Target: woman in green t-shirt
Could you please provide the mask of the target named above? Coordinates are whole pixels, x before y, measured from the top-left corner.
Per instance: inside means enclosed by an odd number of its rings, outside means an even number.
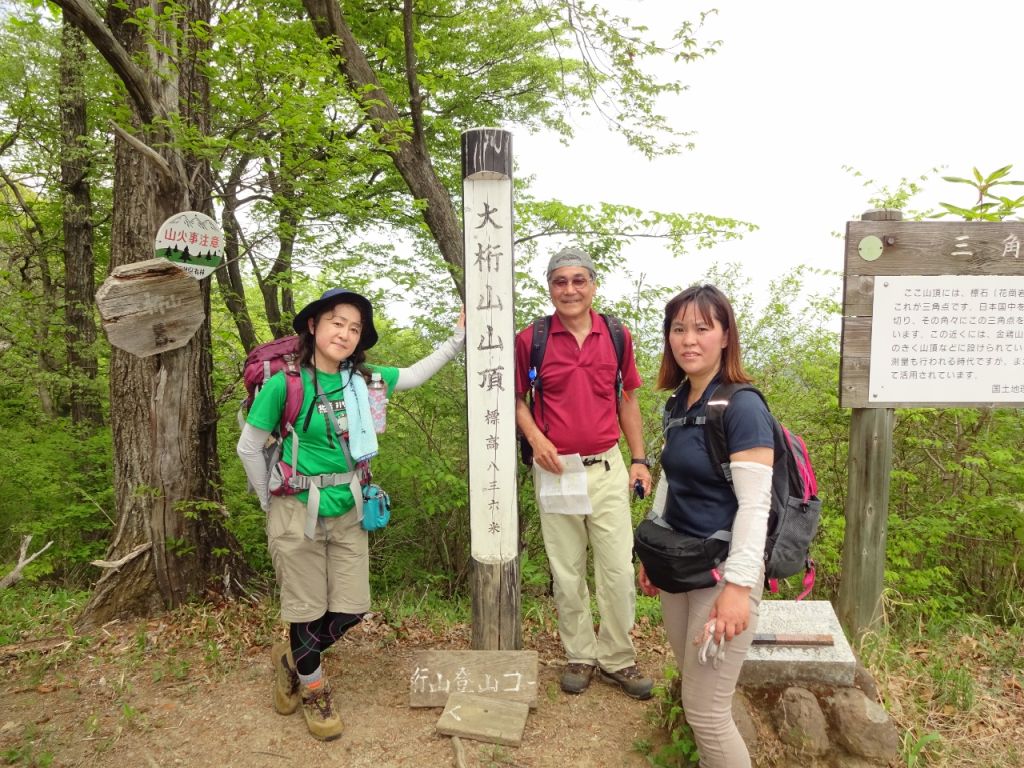
[[[421,385],[457,354],[465,338],[464,316],[460,316],[456,330],[438,349],[407,369],[366,364],[366,353],[378,340],[371,303],[361,294],[335,287],[302,309],[292,322],[300,343],[299,363],[304,397],[292,433],[283,440],[281,458],[268,479],[262,449],[282,417],[288,390],[284,371],[273,375],[255,397],[236,450],[267,515],[268,544],[281,592],[281,614],[289,624],[289,643],[276,643],[271,651],[275,670],[274,703],[277,712],[291,715],[301,704],[311,735],[325,740],[339,737],[344,726],[334,709],[330,688],[322,670],[321,654],[358,621],[370,606],[367,532],[361,527],[361,481],[368,460],[378,452],[367,383],[378,374],[389,394]],[[300,482],[285,477],[294,473]]]

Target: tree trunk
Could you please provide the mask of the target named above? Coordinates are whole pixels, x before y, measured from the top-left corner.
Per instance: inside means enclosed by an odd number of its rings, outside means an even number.
[[[49,374],[59,374],[62,367],[58,358],[51,347],[51,322],[58,314],[57,290],[50,273],[50,259],[56,256],[51,247],[43,245],[36,250],[38,261],[42,300],[36,322],[36,347],[39,352],[39,364],[42,375],[38,381],[38,389],[42,411],[49,419],[58,416],[58,408],[50,388],[50,383],[54,377]]]
[[[362,49],[354,37],[344,17],[339,0],[302,0],[319,37],[331,43],[338,61],[338,67],[368,116],[373,129],[382,137],[382,145],[389,148],[389,155],[413,196],[427,202],[422,215],[449,268],[449,272],[461,296],[463,290],[464,246],[462,228],[452,202],[452,193],[442,184],[435,171],[422,134],[395,135],[402,124],[398,111],[382,88]],[[414,103],[409,106],[414,114],[418,114],[421,105]]]
[[[94,296],[95,292],[91,189],[88,179],[88,149],[85,142],[87,114],[82,74],[85,64],[84,47],[85,41],[81,32],[65,19],[62,30],[62,48],[60,66],[60,109],[62,136],[61,149],[61,178],[63,193],[63,215],[67,365],[70,382],[70,407],[73,424],[102,424],[100,399],[96,386],[98,367],[94,349],[97,332],[94,313]]]
[[[298,223],[294,211],[288,207],[291,203],[290,188],[285,195],[287,202],[279,209],[277,231],[279,246],[277,257],[265,280],[261,284],[261,291],[263,295],[270,327],[275,339],[294,333],[291,320],[295,313],[294,300],[291,282],[292,278],[292,260]]]
[[[109,567],[99,580],[80,621],[83,626],[99,625],[113,617],[153,613],[209,591],[227,592],[250,576],[235,541],[223,526],[216,488],[220,476],[216,445],[216,412],[212,397],[210,327],[208,319],[186,346],[143,359],[114,348],[111,357],[111,393],[118,522],[107,558]],[[206,165],[176,150],[170,128],[149,124],[146,117],[179,113],[183,120],[203,132],[208,114],[208,88],[195,61],[197,40],[191,35],[189,23],[210,20],[210,6],[202,0],[187,0],[179,24],[182,37],[132,23],[136,9],[150,9],[147,1],[110,2],[106,27],[82,0],[57,0],[57,4],[83,29],[126,84],[135,118],[129,133],[119,131],[115,143],[114,200],[111,239],[111,268],[151,258],[158,228],[170,215],[185,210],[210,211],[210,175]],[[209,281],[202,282],[203,297],[209,318]],[[133,57],[144,58],[149,66],[145,71],[135,65]],[[152,35],[161,46],[146,46],[146,36]]]
[[[225,264],[214,272],[222,298],[234,321],[246,354],[259,344],[248,308],[239,262],[242,249],[241,238],[241,229],[236,218],[238,189],[241,182],[241,175],[246,166],[246,162],[239,161],[233,169],[222,193],[223,207],[222,224],[225,236]]]
[[[24,256],[10,262],[21,261],[21,266],[16,268],[20,277],[21,289],[28,295],[40,294],[40,300],[35,303],[31,315],[27,320],[33,340],[32,347],[37,352],[40,376],[36,377],[35,383],[41,411],[46,417],[53,418],[58,414],[49,385],[60,369],[49,347],[51,325],[57,313],[56,291],[50,273],[48,237],[42,222],[33,207],[23,194],[18,183],[0,169],[0,175],[20,211],[28,222],[23,230],[26,241]],[[38,289],[34,282],[33,263],[38,267]]]

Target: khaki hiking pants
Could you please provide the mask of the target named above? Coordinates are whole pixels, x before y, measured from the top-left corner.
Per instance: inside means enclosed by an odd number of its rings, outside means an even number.
[[[632,555],[633,537],[628,495],[628,474],[619,449],[617,444],[599,456],[600,460],[586,468],[592,515],[540,514],[543,539],[553,579],[559,633],[569,663],[596,664],[608,672],[616,672],[635,663],[635,653],[630,634],[635,618],[636,589]],[[588,543],[593,553],[596,595],[601,628],[595,633],[587,576]]]

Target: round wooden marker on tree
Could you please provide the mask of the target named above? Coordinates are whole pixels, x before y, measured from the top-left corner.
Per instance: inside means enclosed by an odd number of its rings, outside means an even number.
[[[108,340],[112,345],[139,357],[146,357],[182,347],[193,337],[204,321],[205,315],[199,283],[180,268],[166,259],[160,258],[127,264],[116,268],[96,293],[96,302]]]

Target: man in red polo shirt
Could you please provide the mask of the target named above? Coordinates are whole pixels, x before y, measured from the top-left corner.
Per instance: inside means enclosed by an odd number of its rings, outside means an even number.
[[[550,297],[555,310],[540,371],[533,374],[544,383],[532,413],[526,397],[531,385],[530,354],[533,335],[532,324],[517,334],[515,345],[517,426],[533,448],[535,489],[543,472],[561,475],[565,465],[562,457],[580,456],[591,510],[587,515],[545,510],[538,492],[542,532],[553,580],[560,635],[568,661],[560,679],[563,691],[580,694],[587,688],[596,670],[605,681],[619,685],[626,694],[642,700],[651,697],[652,682],[639,671],[630,635],[634,622],[636,593],[632,555],[633,538],[628,491],[638,479],[649,493],[651,481],[643,440],[641,415],[634,393],[641,383],[635,364],[631,335],[625,330],[621,399],[617,399],[617,355],[606,323],[591,307],[596,292],[595,273],[590,255],[577,248],[565,248],[551,257],[547,272]],[[600,614],[600,629],[595,634],[587,578],[587,544],[593,549],[597,604]],[[633,456],[627,473],[619,447],[620,426]]]

